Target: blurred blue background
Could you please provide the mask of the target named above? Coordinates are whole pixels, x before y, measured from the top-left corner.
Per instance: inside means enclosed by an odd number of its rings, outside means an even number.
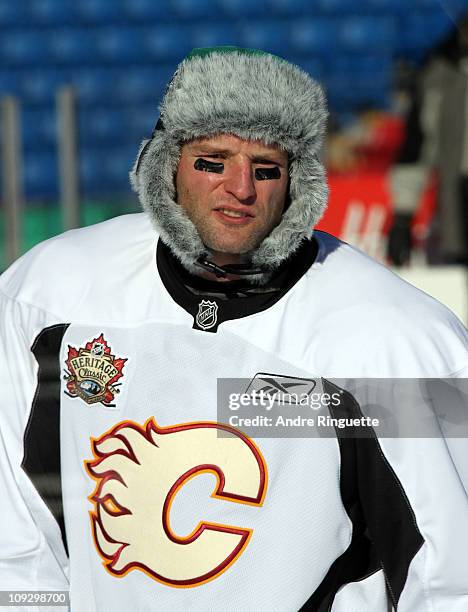
[[[344,120],[362,104],[384,109],[389,107],[395,61],[401,58],[417,65],[428,50],[447,33],[457,15],[468,6],[468,0],[359,0],[101,0],[0,0],[0,95],[9,94],[17,96],[21,103],[24,188],[29,207],[58,201],[55,94],[58,87],[66,84],[75,86],[78,98],[78,114],[81,194],[86,199],[112,198],[136,207],[128,181],[128,172],[137,153],[139,142],[150,133],[158,115],[158,103],[177,64],[193,47],[229,44],[263,49],[280,55],[300,65],[325,85],[332,113]]]

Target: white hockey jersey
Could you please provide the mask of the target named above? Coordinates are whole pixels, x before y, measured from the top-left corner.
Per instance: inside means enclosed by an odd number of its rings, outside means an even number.
[[[313,263],[297,282],[266,305],[245,310],[240,300],[207,299],[188,290],[165,262],[151,224],[143,213],[69,232],[36,246],[1,276],[0,433],[1,520],[0,525],[0,590],[70,590],[72,612],[147,610],[235,610],[296,611],[306,605],[310,610],[341,612],[384,612],[393,607],[402,612],[466,612],[468,608],[468,514],[466,440],[437,437],[345,439],[320,435],[315,427],[308,436],[249,436],[239,427],[219,421],[218,379],[320,381],[333,392],[333,378],[468,378],[467,331],[447,309],[350,246],[320,231],[314,234],[319,249]]]

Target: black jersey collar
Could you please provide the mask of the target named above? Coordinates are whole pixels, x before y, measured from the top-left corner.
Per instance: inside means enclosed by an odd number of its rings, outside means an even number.
[[[318,249],[317,242],[313,236],[311,240],[304,240],[299,249],[282,264],[270,282],[258,292],[245,279],[221,282],[207,279],[189,273],[179,262],[166,244],[159,238],[157,248],[157,266],[162,282],[174,301],[193,316],[193,329],[210,332],[216,332],[220,324],[225,321],[241,318],[266,310],[274,304],[292,288],[311,266],[315,260]]]

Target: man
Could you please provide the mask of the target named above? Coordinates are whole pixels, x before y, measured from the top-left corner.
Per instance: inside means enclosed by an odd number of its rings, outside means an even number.
[[[431,50],[416,77],[412,87],[410,107],[406,119],[406,135],[390,177],[390,185],[395,206],[395,219],[389,235],[388,256],[395,265],[406,265],[410,258],[412,237],[411,224],[418,205],[432,173],[437,170],[438,180],[437,205],[433,222],[427,242],[427,255],[430,263],[441,264],[457,263],[468,265],[468,113],[468,12],[464,11],[450,33],[435,49]]]
[[[274,56],[248,50],[222,48],[195,51],[179,66],[169,86],[151,139],[144,142],[130,178],[146,211],[59,236],[36,247],[3,275],[1,457],[3,486],[0,589],[70,589],[73,611],[146,609],[207,610],[372,610],[464,610],[468,605],[466,570],[468,543],[468,507],[463,458],[464,442],[441,437],[378,437],[367,422],[362,435],[342,436],[339,419],[361,422],[368,416],[348,391],[329,379],[445,378],[468,375],[466,330],[448,310],[348,245],[313,228],[324,211],[327,195],[324,171],[317,156],[327,115],[321,88],[300,69]],[[286,414],[300,411],[302,397],[312,401],[328,396],[321,418],[336,418],[326,434],[317,427],[309,404],[300,431],[268,425],[282,398],[287,398]],[[250,396],[263,429],[240,426],[241,401]],[[424,404],[421,413],[432,427],[432,410]],[[417,420],[420,408],[406,405],[408,416]],[[46,486],[57,475],[55,500]]]

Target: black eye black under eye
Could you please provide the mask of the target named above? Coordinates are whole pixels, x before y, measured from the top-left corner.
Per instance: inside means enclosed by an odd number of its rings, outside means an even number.
[[[199,171],[208,172],[219,173],[219,174],[223,173],[224,169],[224,163],[214,162],[200,158],[198,158],[194,164],[194,168]]]
[[[255,169],[255,178],[258,180],[269,180],[280,179],[281,175],[280,169],[277,166],[269,168],[259,168]]]

